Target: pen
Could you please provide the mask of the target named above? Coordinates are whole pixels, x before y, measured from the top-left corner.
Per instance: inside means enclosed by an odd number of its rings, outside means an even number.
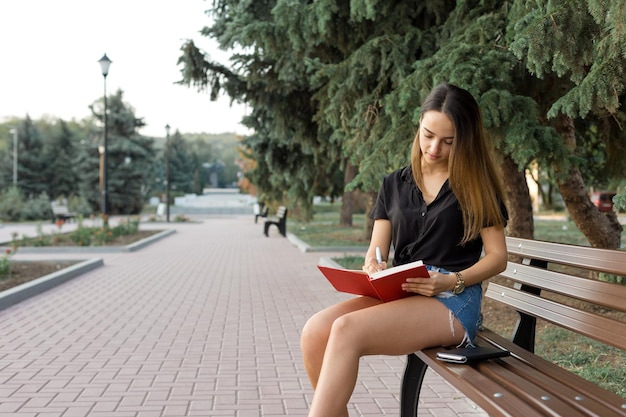
[[[376,247],[376,259],[378,264],[381,265],[383,261],[381,252],[380,247]]]

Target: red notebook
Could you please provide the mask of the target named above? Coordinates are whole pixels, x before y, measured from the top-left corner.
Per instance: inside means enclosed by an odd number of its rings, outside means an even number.
[[[389,268],[369,275],[363,271],[358,270],[354,270],[318,265],[318,268],[324,275],[337,291],[353,294],[374,297],[386,302],[414,295],[415,293],[404,291],[400,286],[405,282],[407,278],[429,278],[428,270],[422,261],[416,261],[411,263]]]

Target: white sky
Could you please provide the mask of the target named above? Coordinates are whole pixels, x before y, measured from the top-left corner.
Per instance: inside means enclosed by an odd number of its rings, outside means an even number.
[[[166,124],[183,133],[250,133],[239,123],[246,110],[243,105],[235,104],[231,107],[227,96],[211,103],[208,92],[173,84],[182,77],[177,62],[184,39],[191,39],[214,60],[228,65],[228,54],[217,49],[213,41],[199,34],[200,30],[211,23],[204,11],[211,7],[211,0],[110,0],[104,1],[82,0],[0,0],[0,121],[8,117],[24,118],[27,114],[34,120],[46,115],[67,120],[80,120],[90,115],[89,105],[104,95],[104,81],[98,61],[105,52],[112,62],[106,82],[107,95],[113,94],[120,88],[124,93],[124,101],[135,109],[135,115],[144,119],[146,126],[139,131],[142,135],[164,137]]]

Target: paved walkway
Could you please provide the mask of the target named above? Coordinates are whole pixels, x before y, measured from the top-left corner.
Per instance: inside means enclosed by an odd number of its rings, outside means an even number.
[[[79,417],[83,416],[130,417],[231,416],[241,417],[306,416],[312,393],[302,366],[299,345],[300,330],[311,313],[348,296],[335,292],[314,266],[323,254],[301,252],[273,228],[268,239],[262,233],[262,224],[255,224],[250,216],[206,217],[200,223],[146,224],[151,228],[175,227],[176,233],[133,253],[16,255],[16,259],[69,258],[102,257],[105,265],[46,292],[0,312],[0,417]],[[404,357],[369,357],[362,360],[361,373],[350,407],[350,416],[398,415],[400,382],[404,366]],[[429,371],[421,400],[424,404],[419,416],[485,416],[483,412]]]

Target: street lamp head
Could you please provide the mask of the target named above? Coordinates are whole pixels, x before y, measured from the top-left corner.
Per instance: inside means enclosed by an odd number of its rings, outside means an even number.
[[[105,53],[102,58],[98,61],[101,67],[102,74],[105,78],[108,74],[110,65],[113,62],[107,57],[106,53]]]
[[[166,135],[169,136],[170,132],[170,125],[168,124],[167,123],[165,127],[166,133]]]

